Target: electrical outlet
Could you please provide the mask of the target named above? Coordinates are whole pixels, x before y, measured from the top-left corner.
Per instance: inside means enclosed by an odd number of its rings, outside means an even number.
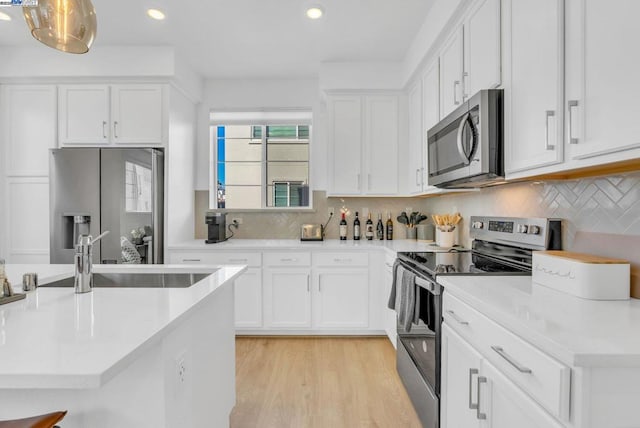
[[[328,207],[328,216],[331,216],[335,215],[335,208],[333,207]]]
[[[231,219],[231,223],[235,223],[239,225],[243,224],[243,219],[238,217],[237,218],[233,218]]]
[[[361,213],[362,211],[362,216],[363,218],[367,218],[367,217],[369,213],[369,208],[367,207],[363,207]]]

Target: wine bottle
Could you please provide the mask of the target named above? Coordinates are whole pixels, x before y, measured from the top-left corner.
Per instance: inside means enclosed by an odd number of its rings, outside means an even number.
[[[373,223],[371,219],[371,213],[368,213],[368,218],[366,222],[365,235],[367,240],[371,241],[372,239],[373,241],[374,234],[374,230]]]
[[[358,212],[355,213],[354,228],[354,235],[353,239],[356,240],[360,240],[361,236],[360,231],[360,221],[358,216]]]
[[[342,213],[342,215],[339,228],[340,240],[347,240],[347,223],[345,217],[345,213]]]
[[[378,216],[378,220],[377,224],[376,229],[377,238],[380,240],[384,240],[384,226],[382,220],[382,214],[379,213]]]
[[[386,223],[386,239],[389,240],[393,240],[393,222],[391,218],[391,213],[388,213],[388,219]]]

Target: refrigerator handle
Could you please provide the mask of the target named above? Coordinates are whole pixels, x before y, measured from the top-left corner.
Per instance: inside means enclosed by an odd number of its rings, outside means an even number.
[[[151,263],[158,264],[164,264],[164,153],[158,149],[152,149],[152,164],[153,186],[152,193],[153,215],[153,231],[152,248],[149,248],[152,254],[147,256]]]

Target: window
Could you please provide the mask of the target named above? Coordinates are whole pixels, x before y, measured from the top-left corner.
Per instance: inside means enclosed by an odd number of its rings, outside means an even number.
[[[142,165],[127,161],[125,164],[125,203],[127,212],[152,212],[152,202],[151,198],[152,190],[152,170]]]
[[[257,124],[247,120],[243,124],[236,120],[229,120],[229,124],[212,124],[212,148],[214,164],[210,194],[210,208],[239,209],[263,209],[274,208],[297,209],[310,207],[309,182],[309,148],[311,128],[310,115],[306,124],[287,124],[281,120],[272,124],[266,123]]]

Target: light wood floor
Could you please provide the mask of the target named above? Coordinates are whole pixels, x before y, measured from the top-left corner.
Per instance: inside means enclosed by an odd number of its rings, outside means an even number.
[[[236,341],[237,402],[231,417],[231,428],[344,428],[368,427],[391,428],[421,428],[420,424],[395,368],[395,351],[387,338],[290,338],[238,337]]]

